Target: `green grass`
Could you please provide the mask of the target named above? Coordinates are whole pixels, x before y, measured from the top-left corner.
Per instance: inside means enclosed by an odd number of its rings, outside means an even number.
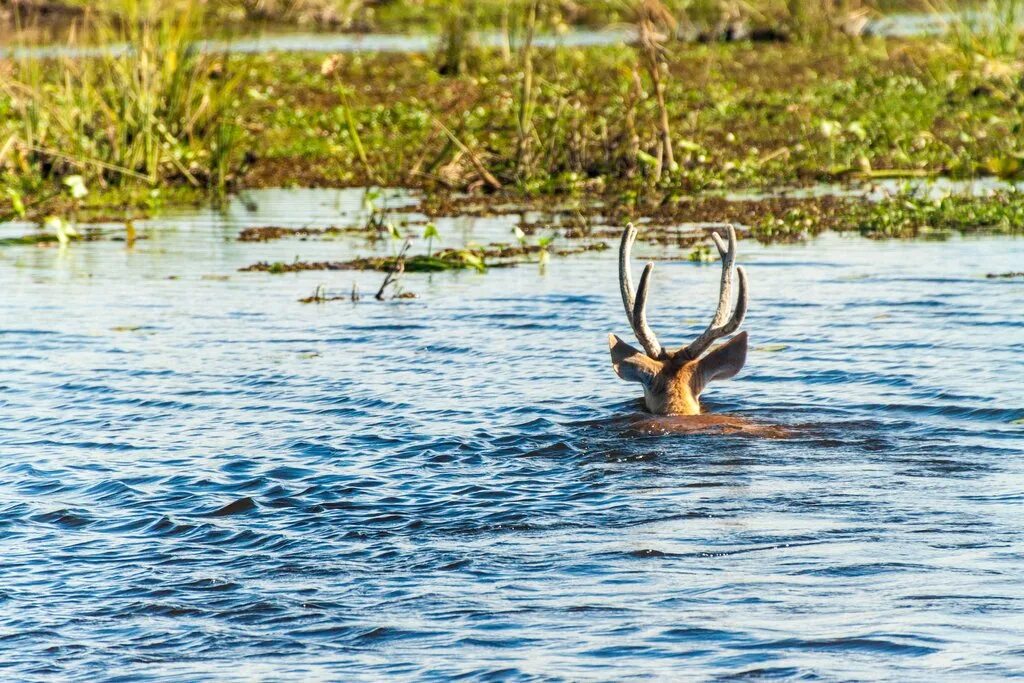
[[[499,185],[516,200],[549,197],[602,198],[622,214],[641,212],[708,190],[766,188],[884,175],[1021,176],[1024,89],[1018,75],[965,52],[958,40],[807,39],[785,43],[685,44],[669,42],[658,59],[665,104],[663,123],[653,72],[633,46],[503,52],[462,47],[443,61],[432,55],[343,55],[324,73],[321,54],[199,55],[186,47],[200,34],[198,15],[150,16],[133,0],[123,0],[139,21],[95,25],[112,40],[125,39],[137,49],[125,55],[76,60],[24,61],[3,65],[10,77],[0,81],[0,216],[6,215],[4,185],[16,191],[35,216],[67,204],[59,182],[70,173],[85,175],[91,192],[82,204],[146,205],[179,193],[218,193],[234,187],[289,186],[405,186],[443,193]],[[499,4],[483,2],[473,9],[472,26],[487,25],[497,18],[521,32],[525,2],[512,5],[507,17],[489,15]],[[658,171],[666,121],[676,166]],[[379,13],[437,9],[433,0],[420,4],[381,4]],[[548,3],[539,21],[548,28],[558,19]],[[775,215],[802,224],[808,217]],[[457,8],[437,16],[461,17]],[[615,12],[633,11],[620,2]]]
[[[90,186],[102,188],[178,185],[223,192],[237,163],[243,130],[234,123],[238,80],[223,57],[199,54],[190,47],[199,34],[199,16],[186,11],[176,15],[148,13],[141,3],[125,2],[128,21],[115,26],[98,20],[89,26],[104,37],[104,42],[129,44],[130,50],[88,59],[20,60],[10,63],[0,86],[0,182],[24,195],[47,193],[64,175],[85,175]]]
[[[664,192],[678,192],[802,183],[883,172],[967,177],[990,174],[989,160],[1018,155],[1022,118],[1020,84],[973,68],[946,45],[925,41],[840,42],[826,47],[799,44],[672,46],[666,95],[679,170],[662,182]],[[436,121],[453,130],[498,178],[525,194],[593,192],[595,188],[642,187],[651,174],[648,162],[659,146],[658,113],[650,83],[639,75],[640,94],[634,85],[635,52],[626,46],[544,52],[537,61],[533,99],[534,162],[525,178],[515,164],[519,127],[514,99],[520,76],[495,54],[484,60],[474,75],[440,77],[427,57],[354,57],[343,60],[339,74],[360,141],[381,185],[470,185],[475,173],[440,131]],[[251,59],[247,115],[259,123],[262,154],[249,171],[248,182],[273,185],[289,177],[301,184],[368,184],[334,84],[319,77],[315,56],[279,55]]]

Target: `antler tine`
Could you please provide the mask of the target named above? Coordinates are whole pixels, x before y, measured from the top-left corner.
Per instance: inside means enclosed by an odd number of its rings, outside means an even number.
[[[678,352],[691,359],[699,357],[714,341],[735,331],[743,321],[747,308],[747,279],[743,267],[734,267],[737,248],[737,240],[734,226],[730,225],[728,229],[728,247],[717,233],[713,233],[713,238],[722,257],[722,272],[719,302],[714,317],[706,330],[695,340]],[[732,294],[732,282],[734,270],[739,272],[739,291],[736,307],[729,317]]]
[[[629,223],[624,230],[620,244],[619,263],[619,278],[620,290],[627,319],[637,338],[648,355],[653,358],[659,358],[663,353],[663,349],[648,324],[646,318],[646,306],[653,263],[648,263],[642,275],[635,299],[632,282],[630,265],[632,245],[637,235],[637,230],[633,224]]]
[[[720,257],[724,258],[728,252],[728,247],[721,237],[717,232],[712,232],[712,238],[715,243],[720,255]],[[731,225],[727,226],[732,229]]]
[[[649,262],[645,267],[641,277],[633,314],[633,326],[635,335],[649,356],[656,359],[662,356],[663,350],[653,331],[648,325],[646,317],[646,306],[651,274],[653,270],[654,264]]]
[[[732,299],[732,284],[737,245],[737,239],[734,226],[730,224],[727,229],[728,235],[728,247],[723,250],[722,238],[717,232],[712,235],[721,255],[722,265],[722,270],[719,301],[713,321],[712,326],[717,327],[722,325],[728,315]]]
[[[742,323],[746,315],[748,304],[748,297],[747,293],[748,289],[746,271],[741,265],[736,268],[739,278],[739,286],[736,306],[728,323],[720,328],[720,336],[725,336],[733,333]]]
[[[623,233],[620,244],[619,261],[619,277],[620,291],[627,318],[631,326],[633,326],[634,296],[630,268],[631,248],[637,233],[636,229],[632,223],[628,223]]]

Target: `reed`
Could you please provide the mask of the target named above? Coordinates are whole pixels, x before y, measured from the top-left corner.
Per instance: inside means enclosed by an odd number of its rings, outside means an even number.
[[[521,177],[528,174],[530,145],[533,134],[533,114],[534,104],[533,81],[533,43],[541,0],[533,0],[527,7],[525,22],[525,38],[521,52],[522,71],[518,105],[517,126],[517,132],[518,140],[516,158],[516,166],[517,174]]]
[[[244,130],[233,121],[240,76],[230,74],[226,57],[203,53],[196,48],[201,22],[196,3],[189,3],[176,12],[159,11],[156,4],[137,0],[125,0],[120,20],[114,22],[105,15],[88,15],[81,32],[110,48],[88,58],[61,57],[45,60],[26,57],[11,63],[8,76],[0,80],[0,140],[9,140],[6,157],[0,157],[0,174],[16,170],[40,181],[78,172],[103,187],[137,183],[153,186],[166,182],[185,182],[195,187],[225,191],[237,169]],[[70,32],[66,45],[78,47],[77,31]]]
[[[949,36],[953,44],[965,56],[972,59],[976,57],[1001,60],[1014,59],[1020,56],[1022,45],[1022,21],[1024,17],[1024,0],[989,0],[979,5],[975,11],[967,13],[959,6],[947,0],[941,1],[931,6],[932,10],[944,17],[950,17],[947,26]]]

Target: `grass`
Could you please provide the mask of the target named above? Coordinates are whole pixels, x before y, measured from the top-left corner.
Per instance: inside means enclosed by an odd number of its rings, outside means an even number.
[[[951,41],[966,57],[993,60],[1015,59],[1020,56],[1021,46],[1021,21],[1024,17],[1024,0],[987,0],[971,7],[972,12],[964,13],[958,5],[939,0],[934,9],[952,17],[948,26]]]
[[[318,75],[314,56],[272,55],[249,59],[251,97],[242,108],[261,140],[259,157],[247,168],[246,184],[275,185],[287,180],[306,185],[371,185],[357,151],[362,148],[381,185],[463,189],[477,182],[480,175],[438,128],[439,120],[504,184],[527,196],[598,192],[643,193],[655,175],[655,160],[664,141],[661,114],[651,82],[636,71],[638,56],[630,47],[546,51],[536,62],[532,98],[530,164],[519,163],[523,125],[510,94],[521,90],[522,75],[493,53],[473,75],[441,77],[426,57],[386,55],[344,58],[338,68],[346,98]],[[672,45],[667,55],[666,103],[677,166],[660,187],[666,193],[805,183],[888,173],[963,176],[990,175],[989,161],[1019,154],[1021,90],[1013,80],[976,69],[948,46],[930,41],[876,41],[816,45]],[[355,125],[339,113],[346,105]]]
[[[239,79],[222,56],[199,54],[192,46],[199,33],[199,15],[185,10],[175,15],[152,12],[144,3],[124,1],[127,21],[116,25],[97,19],[90,28],[104,37],[104,42],[128,44],[129,49],[88,59],[20,60],[4,63],[5,77],[0,80],[0,184],[24,195],[45,194],[66,175],[83,174],[89,185],[101,188],[184,185],[222,193],[231,182],[244,132],[234,121]]]
[[[1021,177],[1023,165],[1024,89],[1013,59],[1021,46],[997,24],[997,37],[969,45],[955,34],[948,41],[838,38],[834,21],[806,1],[756,3],[747,8],[800,39],[773,43],[691,44],[666,39],[674,24],[714,19],[719,4],[595,2],[569,21],[565,4],[534,0],[445,4],[433,18],[447,27],[439,55],[340,55],[327,59],[317,54],[205,55],[191,49],[209,15],[247,2],[184,3],[178,14],[154,13],[140,0],[122,0],[103,6],[88,28],[108,42],[128,42],[132,50],[96,58],[0,61],[0,217],[10,215],[15,197],[36,218],[69,206],[60,182],[70,174],[83,175],[91,191],[75,211],[112,205],[153,207],[170,196],[218,194],[240,186],[405,186],[441,194],[482,190],[521,200],[601,198],[611,215],[653,214],[705,192],[886,176]],[[535,49],[528,37],[572,23],[622,21],[639,22],[650,38],[635,46]],[[877,234],[903,234],[916,222],[953,218],[988,220],[988,214],[969,215],[972,199],[933,210],[911,198],[912,210],[891,206],[846,217]],[[756,225],[764,237],[789,238],[821,220],[807,203],[779,205]],[[373,17],[391,27],[443,6],[435,1],[380,3]],[[519,42],[487,51],[472,44],[471,31],[499,25]],[[298,0],[259,7],[299,8]],[[859,6],[839,4],[834,12],[857,12]],[[105,21],[104,7],[121,19]],[[1012,212],[1013,198],[996,212]]]

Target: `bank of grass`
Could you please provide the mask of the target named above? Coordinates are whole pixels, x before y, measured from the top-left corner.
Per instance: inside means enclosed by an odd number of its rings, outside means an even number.
[[[321,55],[262,55],[248,59],[247,96],[243,110],[249,131],[260,140],[260,154],[246,170],[247,185],[384,185],[461,189],[482,184],[481,165],[505,187],[526,195],[618,192],[622,195],[689,193],[722,188],[773,187],[863,176],[967,176],[1017,173],[1014,161],[1021,154],[1022,94],[1019,71],[1002,71],[961,58],[954,49],[934,41],[875,41],[802,44],[670,45],[667,54],[666,100],[677,168],[668,170],[657,188],[650,183],[661,134],[658,103],[631,46],[539,51],[533,62],[532,122],[533,155],[527,164],[517,164],[521,72],[492,53],[471,74],[449,77],[438,75],[429,56],[386,55],[341,57],[331,78],[320,74]]]
[[[195,193],[223,193],[233,179],[244,132],[235,119],[239,78],[229,70],[226,57],[199,53],[193,47],[199,33],[200,16],[186,11],[176,14],[150,13],[143,3],[125,0],[123,7],[132,9],[131,20],[117,26],[97,20],[91,27],[110,44],[126,44],[131,47],[84,59],[62,58],[43,60],[24,58],[0,63],[0,193],[9,200],[14,214],[33,209],[46,210],[67,201],[61,181],[71,175],[82,176],[98,195],[116,204],[152,204],[166,194],[178,194],[177,188],[189,188]],[[0,218],[11,216],[0,207]]]
[[[164,15],[103,29],[136,47],[125,53],[89,59],[0,62],[0,218],[11,213],[13,191],[35,216],[69,205],[60,183],[69,173],[82,174],[93,193],[73,205],[148,207],[170,195],[216,193],[245,187],[382,185],[419,188],[434,194],[488,192],[519,201],[568,198],[598,200],[616,216],[650,215],[706,191],[780,187],[854,178],[1000,175],[1020,177],[1024,102],[1020,63],[1013,54],[981,54],[955,41],[854,39],[688,44],[658,39],[646,53],[628,45],[511,51],[475,49],[465,68],[443,69],[435,55],[342,55],[326,60],[322,54],[200,55],[187,47],[200,36],[196,15]],[[809,218],[777,206],[758,222],[763,234],[791,238]],[[897,221],[883,230],[878,217],[853,213],[843,204],[834,208],[853,221],[875,222],[873,233],[907,234]],[[993,203],[985,198],[965,200],[967,206]],[[955,210],[949,204],[932,222]]]

